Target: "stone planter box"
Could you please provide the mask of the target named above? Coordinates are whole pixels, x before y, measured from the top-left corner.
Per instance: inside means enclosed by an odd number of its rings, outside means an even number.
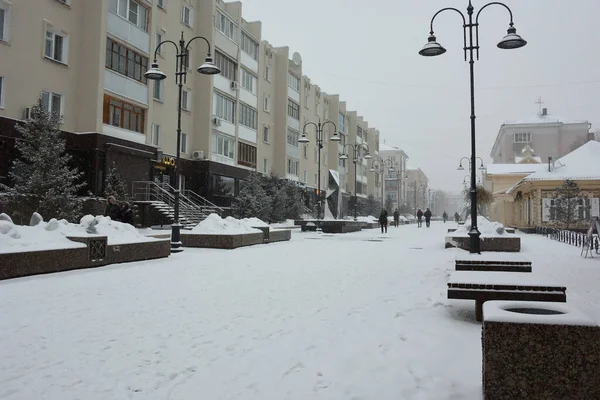
[[[515,233],[515,229],[513,228],[506,228],[505,226],[505,232],[508,233],[513,234]]]
[[[107,264],[113,264],[118,263],[138,261],[168,257],[171,254],[170,239],[165,240],[159,240],[150,242],[128,243],[116,245],[108,245],[107,247],[105,260]]]
[[[181,240],[184,247],[208,248],[229,249],[234,249],[239,247],[255,245],[264,243],[264,235],[262,232],[258,233],[233,234],[229,235],[197,234],[187,233],[181,232]]]
[[[269,241],[271,243],[284,241],[288,241],[291,240],[291,230],[289,229],[283,229],[279,230],[270,230]]]
[[[345,233],[361,231],[361,223],[356,221],[338,220],[340,221],[322,221],[321,226],[322,232],[327,233]]]
[[[313,231],[313,232],[317,231],[317,227],[316,223],[312,222],[307,222],[301,225],[301,230],[302,232],[309,231]]]
[[[268,227],[251,227],[262,231],[263,235],[263,241],[264,243],[268,243],[269,241],[270,228]]]
[[[448,228],[447,232],[450,233],[454,232],[458,229],[456,228]]]
[[[0,280],[35,275],[104,266],[110,264],[128,262],[167,257],[170,255],[170,240],[159,240],[150,242],[132,243],[117,245],[107,245],[107,236],[84,236],[82,237],[67,237],[72,241],[85,244],[85,247],[68,249],[60,249],[0,254]]]
[[[511,236],[509,237],[481,237],[480,248],[481,251],[495,252],[519,252],[521,248],[520,237]],[[470,237],[466,236],[446,236],[445,241],[445,248],[460,248],[464,250],[470,250]]]
[[[379,223],[377,222],[360,222],[360,225],[361,229],[376,229],[379,227]]]
[[[483,306],[484,319],[482,331],[483,365],[483,390],[485,399],[600,399],[600,325],[566,304],[535,302],[488,301]]]

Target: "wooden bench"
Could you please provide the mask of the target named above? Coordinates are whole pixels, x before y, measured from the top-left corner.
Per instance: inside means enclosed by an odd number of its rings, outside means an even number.
[[[485,271],[508,272],[532,272],[532,262],[520,256],[509,254],[487,254],[484,256],[479,255],[473,256],[460,256],[455,259],[455,271]]]
[[[457,271],[452,274],[448,283],[448,299],[476,300],[476,321],[482,321],[482,309],[484,301],[493,300],[537,301],[556,302],[566,302],[566,287],[558,285],[546,276],[516,272],[497,272],[489,273],[478,271]]]

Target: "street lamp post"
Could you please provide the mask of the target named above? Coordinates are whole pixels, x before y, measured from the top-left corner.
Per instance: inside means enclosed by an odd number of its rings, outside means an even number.
[[[176,82],[178,85],[178,112],[177,141],[176,162],[174,167],[174,171],[176,179],[176,185],[174,189],[174,220],[172,225],[171,246],[171,252],[178,252],[182,251],[180,238],[181,226],[179,222],[180,182],[179,168],[180,162],[181,140],[181,125],[183,84],[186,82],[189,51],[189,46],[194,40],[199,39],[204,40],[209,48],[204,63],[196,70],[200,73],[206,75],[215,75],[221,72],[219,68],[213,63],[213,59],[211,55],[211,46],[209,41],[200,35],[193,38],[186,43],[182,34],[178,44],[170,40],[163,41],[157,45],[154,54],[154,59],[149,70],[144,75],[147,79],[157,81],[164,80],[167,76],[164,72],[160,70],[157,61],[157,55],[159,50],[163,44],[168,43],[173,44],[176,49]]]
[[[444,8],[435,13],[430,23],[430,35],[427,43],[418,53],[423,56],[437,56],[445,53],[446,49],[439,44],[434,36],[433,23],[436,16],[442,12],[448,10],[456,11],[461,15],[463,22],[463,45],[465,61],[467,60],[467,50],[469,51],[470,77],[471,127],[471,186],[470,190],[471,204],[471,215],[472,225],[469,232],[470,240],[470,253],[480,253],[480,233],[477,226],[477,194],[475,165],[476,155],[475,122],[474,72],[474,51],[476,51],[477,59],[479,59],[479,24],[478,19],[481,12],[490,5],[498,5],[504,7],[509,13],[510,21],[506,36],[496,46],[501,49],[516,49],[524,46],[528,43],[518,35],[514,27],[512,11],[509,7],[500,2],[491,2],[480,8],[475,17],[474,23],[473,18],[474,8],[470,0],[467,8],[468,20],[468,24],[464,14],[458,9],[451,7]],[[467,45],[467,31],[469,39],[469,45]]]
[[[302,136],[298,140],[299,143],[309,143],[309,140],[307,136],[306,127],[310,125],[315,126],[316,130],[316,142],[318,150],[318,166],[317,191],[318,195],[317,206],[317,220],[321,220],[322,198],[320,187],[321,185],[321,167],[320,163],[321,159],[321,150],[323,147],[323,129],[325,125],[329,124],[333,125],[334,129],[334,133],[330,140],[338,143],[341,139],[337,132],[337,128],[334,122],[328,120],[322,123],[319,119],[318,123],[308,122],[304,125],[303,130]]]
[[[362,157],[366,160],[373,158],[371,157],[368,145],[364,144],[365,143],[359,144],[348,144],[344,146],[342,150],[343,152],[339,157],[342,161],[348,159],[348,155],[345,152],[346,147],[350,147],[353,152],[353,161],[355,168],[354,193],[355,191],[354,208],[354,220],[357,220],[358,203],[357,190],[357,167],[359,155],[359,151],[361,147],[366,149],[366,154]]]
[[[385,207],[384,202],[384,180],[385,164],[389,163],[388,172],[392,173],[394,172],[393,161],[390,159],[383,159],[381,156],[373,161],[371,165],[370,172],[379,172],[381,188],[381,197],[382,211]]]

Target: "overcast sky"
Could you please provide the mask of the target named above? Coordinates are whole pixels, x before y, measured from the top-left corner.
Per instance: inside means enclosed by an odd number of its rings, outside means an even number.
[[[336,94],[381,132],[381,139],[390,145],[402,148],[409,156],[409,164],[423,169],[430,179],[432,188],[455,191],[461,190],[465,172],[456,170],[460,157],[470,156],[470,133],[469,68],[462,56],[462,20],[457,13],[447,11],[436,18],[434,29],[438,40],[448,51],[442,56],[430,58],[418,56],[418,52],[427,40],[431,17],[442,7],[455,7],[465,12],[469,0],[371,0],[367,1],[337,0],[243,0],[243,15],[247,21],[262,20],[264,38],[276,46],[289,46],[292,52],[299,52],[303,59],[303,73],[327,93]],[[489,6],[480,15],[480,60],[475,63],[477,134],[477,155],[487,161],[501,122],[531,116],[538,112],[537,99],[540,95],[549,114],[565,118],[591,121],[593,128],[600,128],[600,36],[599,32],[600,0],[506,0],[506,4],[512,9],[517,32],[529,43],[523,49],[501,50],[495,47],[508,28],[509,14],[503,7]],[[488,1],[472,1],[476,11]]]

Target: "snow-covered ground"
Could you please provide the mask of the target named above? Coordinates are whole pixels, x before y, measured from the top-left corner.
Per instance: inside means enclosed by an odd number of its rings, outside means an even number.
[[[386,235],[373,230],[335,236],[310,232],[294,232],[291,241],[232,250],[189,249],[165,259],[12,280],[0,282],[0,399],[90,400],[149,399],[245,399],[276,400],[287,399],[410,399],[481,399],[481,326],[474,321],[474,302],[449,302],[446,298],[446,284],[456,256],[465,253],[457,249],[443,250],[446,229],[456,224],[433,222],[431,228],[411,226],[390,227]],[[534,272],[544,272],[568,288],[568,301],[596,320],[600,320],[600,259],[581,259],[577,248],[536,236],[523,235],[523,256],[533,261]]]

